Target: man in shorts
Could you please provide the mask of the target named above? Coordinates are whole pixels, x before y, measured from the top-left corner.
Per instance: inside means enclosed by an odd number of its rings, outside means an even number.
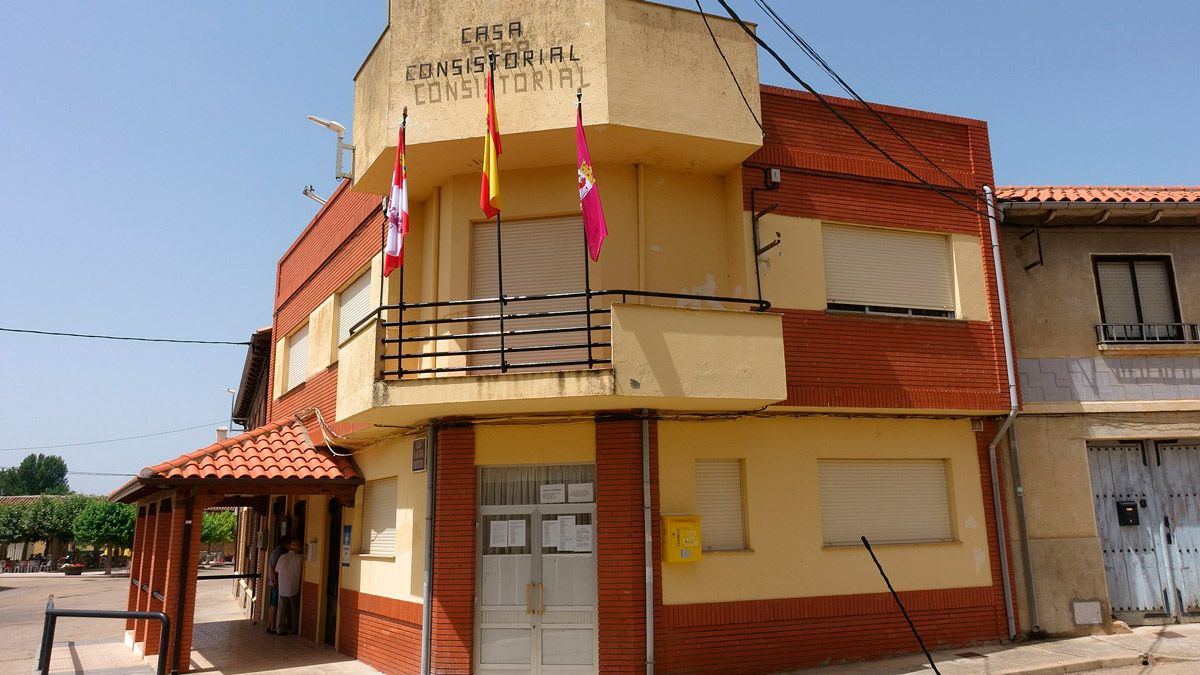
[[[282,536],[278,539],[276,547],[270,553],[267,563],[267,579],[269,591],[269,606],[266,624],[268,633],[276,633],[278,597],[278,586],[275,569],[277,563],[280,557],[287,552],[288,538]]]

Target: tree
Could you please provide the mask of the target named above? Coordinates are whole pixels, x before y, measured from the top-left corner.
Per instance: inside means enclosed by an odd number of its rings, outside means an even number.
[[[14,543],[22,543],[29,540],[26,534],[24,524],[24,505],[0,505],[0,546],[5,546]],[[24,552],[18,555],[24,556]]]
[[[201,529],[201,541],[208,546],[219,545],[234,541],[236,526],[236,516],[234,512],[228,511],[215,511],[203,513]]]
[[[78,514],[73,523],[73,533],[76,541],[97,546],[105,546],[108,550],[105,571],[106,576],[111,574],[111,563],[114,553],[114,548],[126,548],[132,546],[137,508],[131,505],[110,502],[106,500],[96,500],[86,505]]]
[[[28,506],[23,515],[23,526],[29,539],[35,541],[46,541],[53,550],[52,559],[57,560],[61,555],[62,544],[73,540],[73,530],[75,518],[90,503],[100,498],[79,495],[56,498],[45,496]]]
[[[26,456],[17,467],[0,470],[0,495],[41,495],[45,494],[62,495],[71,493],[67,479],[67,467],[65,461],[57,455],[45,455],[38,453]]]

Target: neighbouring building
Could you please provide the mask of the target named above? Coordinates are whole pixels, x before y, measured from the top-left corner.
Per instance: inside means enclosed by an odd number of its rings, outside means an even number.
[[[245,506],[239,536],[240,568],[255,574],[277,536],[301,536],[306,545],[300,636],[328,644],[386,672],[511,673],[770,671],[918,649],[859,537],[869,537],[927,644],[938,646],[1008,638],[1021,618],[1003,537],[1007,504],[992,454],[1003,419],[1013,411],[992,235],[977,193],[992,181],[987,127],[979,121],[883,105],[873,109],[943,170],[933,170],[860,103],[830,98],[828,103],[920,173],[920,182],[880,156],[812,95],[759,84],[755,45],[733,21],[708,18],[743,92],[730,76],[698,13],[634,0],[438,4],[396,0],[387,27],[356,76],[353,179],[343,182],[278,262],[269,366],[243,378],[248,391],[268,380],[266,422],[248,432],[148,469],[114,495],[140,505],[133,577],[167,587],[162,600],[133,583],[130,607],[163,607],[181,614],[176,663],[187,669],[189,573],[187,515],[212,504]],[[390,186],[400,112],[406,106],[411,220],[402,271],[381,275],[382,197]],[[483,119],[481,58],[498,52],[497,105],[502,135],[502,222],[485,219],[478,206]],[[597,263],[586,263],[576,178],[574,122],[578,88],[610,233]],[[132,621],[129,641],[149,649],[155,627]],[[246,583],[247,612],[262,616],[255,585]]]
[[[1109,628],[1114,617],[1135,624],[1190,620],[1200,614],[1200,504],[1196,486],[1200,478],[1200,272],[1200,187],[1155,187],[1048,186],[999,188],[1004,250],[1023,405],[1014,429],[1021,481],[1015,486],[1024,503],[1028,629],[1059,635]]]

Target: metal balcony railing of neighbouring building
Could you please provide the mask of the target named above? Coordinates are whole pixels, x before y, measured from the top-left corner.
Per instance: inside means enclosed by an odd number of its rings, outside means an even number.
[[[351,328],[351,334],[379,315],[384,332],[381,377],[395,379],[410,375],[507,372],[514,369],[562,370],[567,369],[589,369],[612,364],[603,351],[611,347],[611,304],[639,297],[643,302],[674,301],[677,306],[719,307],[728,304],[759,311],[769,309],[770,303],[764,300],[664,292],[625,290],[580,291],[385,305]],[[428,331],[428,335],[412,335],[414,329]],[[442,348],[443,343],[457,343],[451,348]]]
[[[1200,329],[1196,323],[1137,323],[1133,324],[1111,323],[1096,324],[1097,341],[1102,344],[1121,343],[1162,344],[1179,344],[1200,343]]]

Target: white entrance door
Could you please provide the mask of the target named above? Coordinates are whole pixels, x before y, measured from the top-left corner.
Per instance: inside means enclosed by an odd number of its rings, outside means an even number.
[[[595,673],[597,660],[594,465],[559,465],[551,466],[497,467],[480,470],[479,583],[476,612],[476,671],[480,673],[536,673],[544,675]]]

